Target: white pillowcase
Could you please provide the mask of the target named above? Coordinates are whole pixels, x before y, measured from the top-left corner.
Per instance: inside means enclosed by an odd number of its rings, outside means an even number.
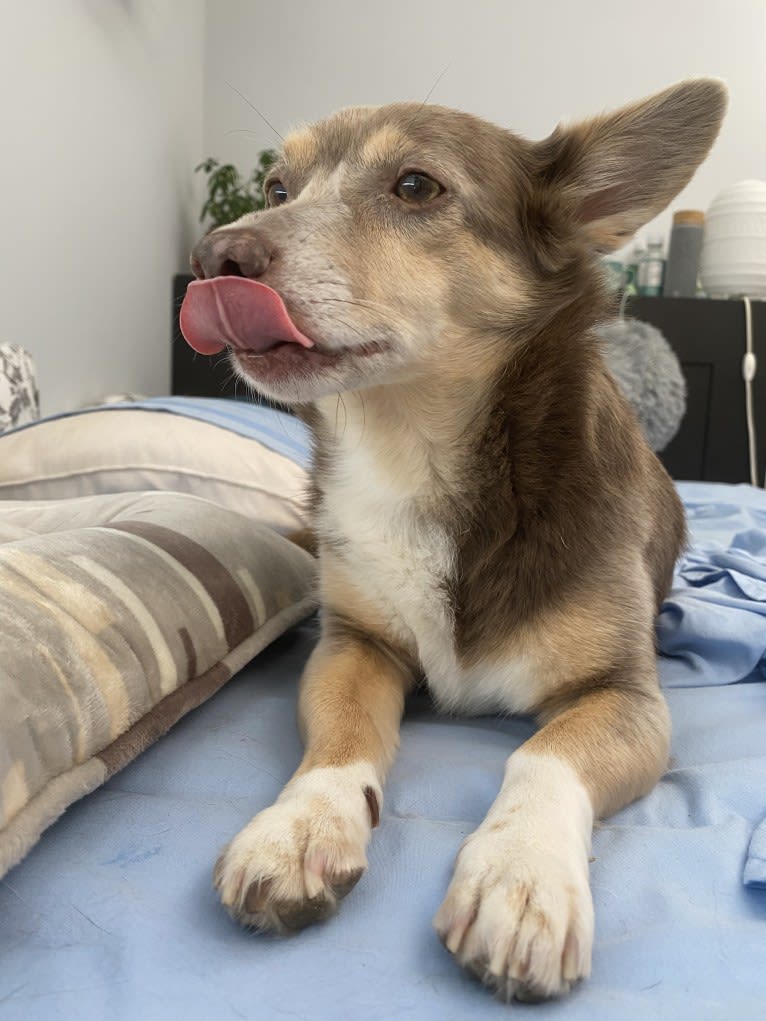
[[[96,494],[160,490],[194,494],[251,517],[282,532],[306,526],[306,471],[292,460],[255,440],[199,419],[159,411],[125,409],[96,411],[46,420],[0,437],[0,499],[25,500],[59,499]]]

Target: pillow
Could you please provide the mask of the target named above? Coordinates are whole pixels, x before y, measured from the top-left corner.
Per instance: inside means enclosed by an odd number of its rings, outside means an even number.
[[[154,398],[135,404],[119,404],[50,418],[0,436],[0,499],[31,500],[57,499],[102,493],[139,492],[153,489],[193,494],[213,501],[284,532],[306,526],[305,488],[308,457],[308,432],[294,416],[242,401],[186,398]]]
[[[189,495],[148,493],[101,496],[37,503],[0,503],[0,806],[0,877],[24,856],[43,832],[72,802],[99,786],[168,730],[178,719],[211,696],[239,669],[283,631],[315,610],[314,561],[309,555],[269,529],[237,513]]]

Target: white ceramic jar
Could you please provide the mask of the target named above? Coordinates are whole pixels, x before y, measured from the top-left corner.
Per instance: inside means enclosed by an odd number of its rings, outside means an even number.
[[[746,296],[766,298],[766,181],[746,180],[725,189],[715,197],[706,215],[703,245],[700,264],[700,279],[705,292],[709,297]]]

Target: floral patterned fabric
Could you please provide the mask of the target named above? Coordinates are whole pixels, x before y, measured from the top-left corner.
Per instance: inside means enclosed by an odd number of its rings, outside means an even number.
[[[34,364],[30,355],[21,347],[14,345],[0,345],[0,432],[24,424],[34,421],[39,417],[39,397]]]

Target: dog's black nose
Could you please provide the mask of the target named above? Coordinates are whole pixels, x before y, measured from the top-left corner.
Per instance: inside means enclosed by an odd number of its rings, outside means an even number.
[[[255,279],[263,275],[273,259],[275,254],[272,246],[251,230],[234,228],[211,232],[199,241],[193,250],[191,257],[191,267],[194,274],[198,279],[207,279],[218,276],[237,276]]]

